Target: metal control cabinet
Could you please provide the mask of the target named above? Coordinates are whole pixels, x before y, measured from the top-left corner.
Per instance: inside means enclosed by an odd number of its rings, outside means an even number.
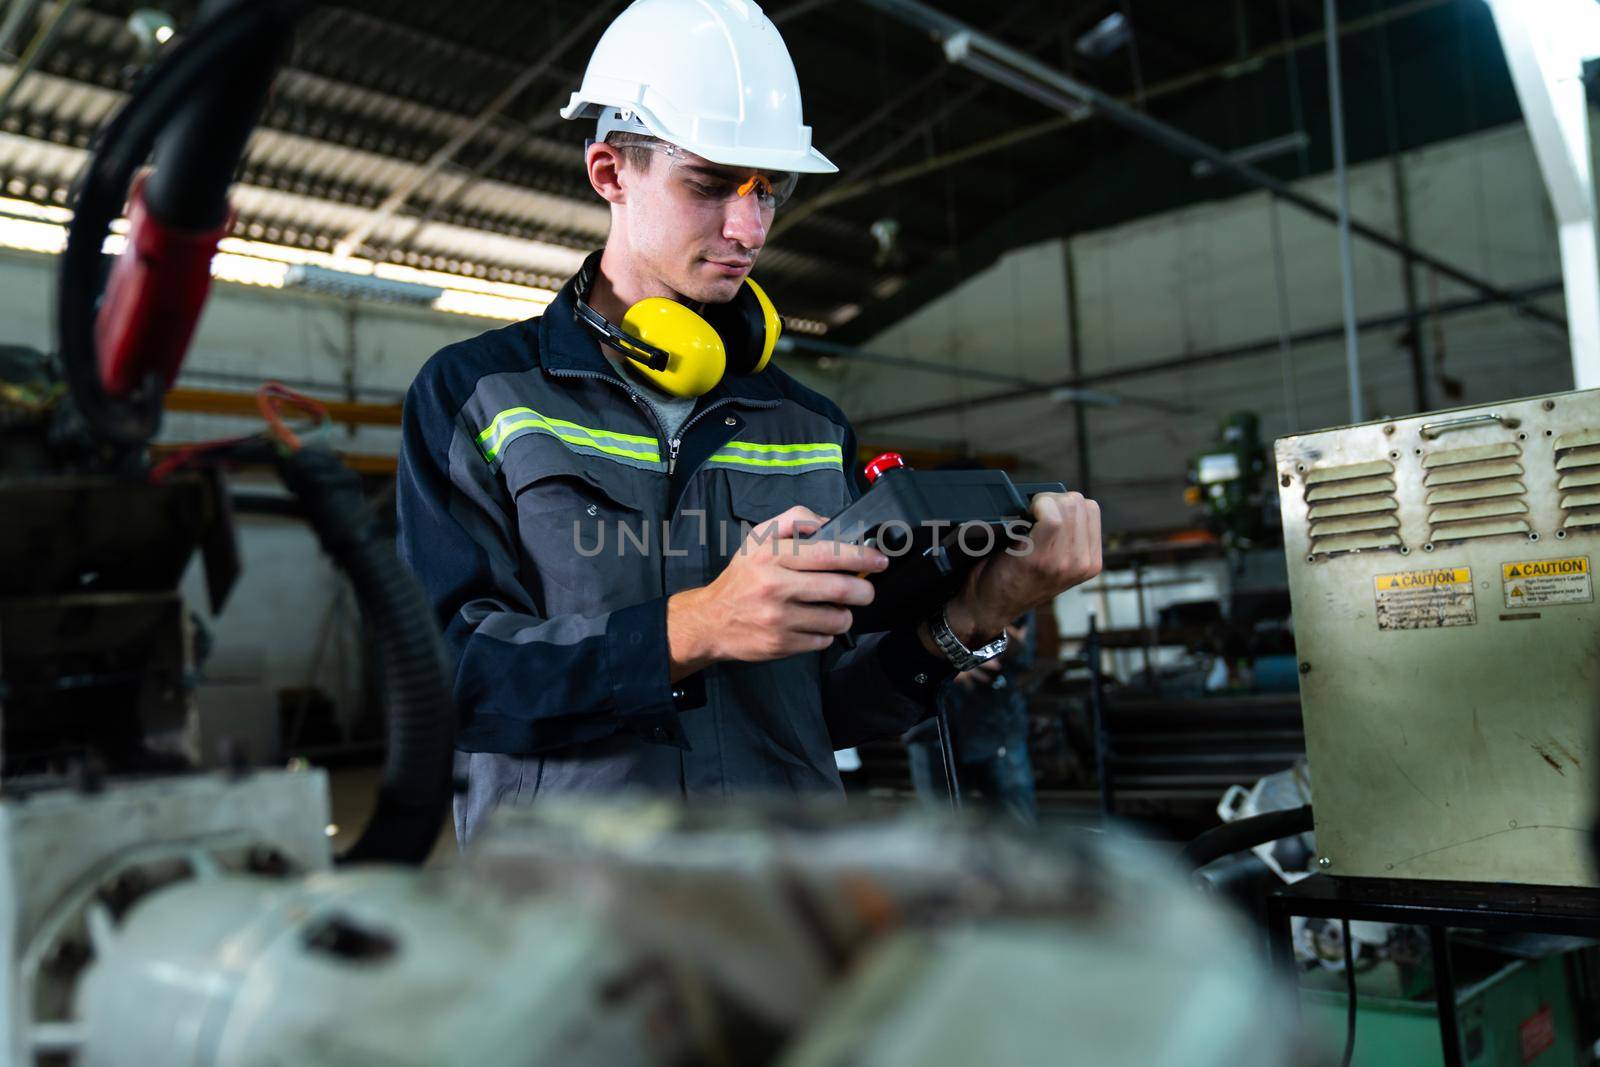
[[[1596,790],[1596,723],[1600,718],[1600,610],[1595,603],[1593,570],[1600,562],[1600,389],[1525,399],[1287,437],[1276,443],[1276,463],[1292,597],[1319,853],[1329,874],[1567,885],[1597,884],[1586,842]]]

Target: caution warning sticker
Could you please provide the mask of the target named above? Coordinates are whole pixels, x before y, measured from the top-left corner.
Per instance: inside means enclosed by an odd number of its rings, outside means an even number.
[[[1470,567],[1456,567],[1376,575],[1374,579],[1377,621],[1380,630],[1408,630],[1476,624],[1476,607]]]
[[[1502,565],[1505,606],[1510,609],[1593,602],[1590,562],[1586,556],[1573,558],[1510,562]]]

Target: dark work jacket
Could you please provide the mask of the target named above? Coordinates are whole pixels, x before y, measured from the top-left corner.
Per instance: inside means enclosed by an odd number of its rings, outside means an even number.
[[[638,790],[696,798],[751,792],[805,794],[841,792],[833,750],[902,731],[932,713],[935,691],[952,673],[907,630],[840,638],[828,651],[761,663],[722,662],[671,685],[665,605],[670,594],[711,583],[741,543],[744,530],[798,504],[830,517],[858,495],[855,435],[837,407],[775,367],[750,377],[730,376],[700,400],[676,439],[664,440],[658,420],[575,320],[570,281],[542,315],[444,348],[424,365],[406,396],[397,483],[399,549],[435,607],[455,664],[454,692],[459,714],[458,761],[467,789],[457,800],[457,830],[464,841],[493,807],[553,794]]]

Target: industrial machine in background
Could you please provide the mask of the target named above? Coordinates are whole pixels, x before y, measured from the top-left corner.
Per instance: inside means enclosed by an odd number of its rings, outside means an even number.
[[[1293,955],[1291,929],[1338,932],[1347,1033],[1362,1033],[1362,1063],[1588,1063],[1596,1017],[1594,939],[1600,938],[1600,877],[1594,843],[1600,621],[1591,583],[1600,523],[1600,392],[1585,390],[1381,421],[1281,439],[1275,447],[1284,536],[1295,617],[1312,803],[1292,832],[1315,822],[1313,873],[1265,894],[1263,913],[1276,952],[1286,963]],[[1335,994],[1313,988],[1303,999],[1331,1030]],[[1362,940],[1378,950],[1377,963],[1357,964]],[[1432,1008],[1416,1026],[1420,993],[1431,993]]]
[[[1270,458],[1261,438],[1259,416],[1253,412],[1238,412],[1226,417],[1219,429],[1216,449],[1194,457],[1189,466],[1185,501],[1204,508],[1208,527],[1231,549],[1246,549],[1258,545],[1271,546],[1277,543],[1275,499],[1265,484]]]
[[[116,772],[185,765],[195,759],[192,630],[176,585],[196,548],[203,550],[214,609],[223,604],[237,568],[226,497],[216,477],[190,477],[154,485],[66,461],[51,447],[50,430],[65,404],[64,389],[47,358],[24,348],[0,349],[0,722],[0,774],[6,778],[64,772],[93,763]]]
[[[1320,855],[1323,870],[1350,876],[1592,886],[1598,883],[1589,841],[1600,775],[1596,768],[1597,662],[1600,625],[1591,572],[1600,555],[1600,392],[1586,390],[1287,437],[1276,452]]]

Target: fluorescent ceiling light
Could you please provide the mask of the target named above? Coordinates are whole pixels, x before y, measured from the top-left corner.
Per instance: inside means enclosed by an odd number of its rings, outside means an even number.
[[[299,288],[354,299],[365,298],[383,302],[417,305],[430,305],[443,295],[443,288],[376,277],[372,273],[344,271],[313,264],[292,264],[286,268],[284,283],[287,288]]]
[[[286,288],[291,266],[310,265],[346,276],[365,276],[438,292],[426,305],[436,311],[516,322],[539,314],[555,298],[554,290],[426,270],[292,247],[230,237],[222,239],[210,266],[213,279],[264,288]],[[0,248],[54,255],[64,250],[71,211],[66,208],[0,197]],[[115,219],[102,247],[107,255],[120,255],[126,245],[127,220]]]
[[[1105,17],[1091,29],[1076,40],[1074,50],[1085,57],[1102,60],[1126,45],[1132,37],[1131,28],[1122,12],[1113,12]]]

